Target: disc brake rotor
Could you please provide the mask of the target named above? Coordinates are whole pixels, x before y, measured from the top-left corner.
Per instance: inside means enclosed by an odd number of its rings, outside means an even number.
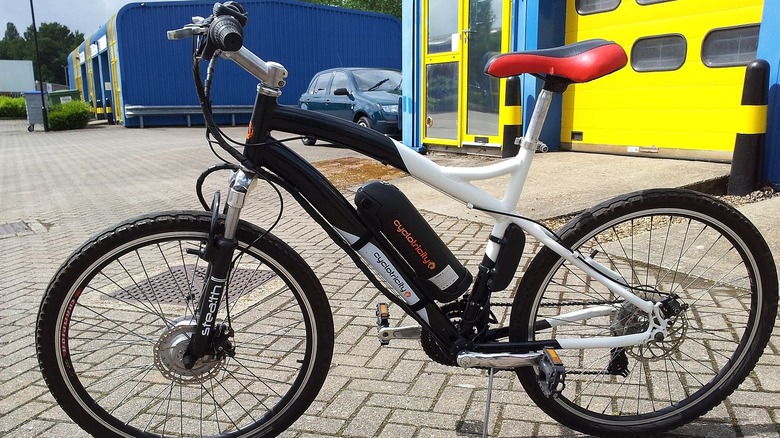
[[[166,378],[181,384],[198,384],[213,378],[222,368],[225,360],[212,360],[201,358],[197,360],[191,369],[187,369],[182,361],[188,343],[197,326],[197,321],[193,318],[188,317],[175,320],[173,326],[164,331],[154,346],[154,361],[157,368]]]

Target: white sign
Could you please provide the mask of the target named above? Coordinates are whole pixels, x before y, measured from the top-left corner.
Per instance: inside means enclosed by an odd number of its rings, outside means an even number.
[[[107,47],[107,39],[106,35],[105,35],[100,38],[99,39],[97,42],[98,51],[100,52],[104,51]]]

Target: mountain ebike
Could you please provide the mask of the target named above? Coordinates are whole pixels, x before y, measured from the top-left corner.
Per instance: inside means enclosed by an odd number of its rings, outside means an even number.
[[[328,374],[334,345],[334,326],[327,296],[317,276],[298,253],[274,234],[239,218],[249,193],[259,181],[287,191],[389,301],[377,306],[377,335],[381,343],[417,337],[431,359],[444,365],[515,372],[526,393],[544,412],[567,427],[601,436],[647,436],[686,424],[718,405],[739,386],[756,364],[770,337],[777,311],[778,288],[776,267],[766,241],[744,216],[719,200],[689,190],[657,189],[625,194],[588,209],[557,232],[517,213],[518,202],[552,97],[572,84],[594,80],[622,68],[628,62],[624,50],[612,41],[590,40],[555,48],[497,55],[488,62],[485,73],[501,78],[531,73],[545,82],[516,156],[478,167],[441,166],[402,144],[369,129],[325,115],[276,104],[288,73],[280,63],[263,61],[242,45],[247,16],[239,3],[216,4],[211,16],[169,33],[169,38],[193,40],[193,74],[209,135],[232,158],[230,183],[224,204],[218,191],[208,204],[197,186],[204,211],[172,211],[147,214],[116,225],[87,241],[64,262],[47,288],[38,313],[36,337],[39,366],[56,401],[79,426],[96,436],[276,436],[292,425],[310,406]],[[474,273],[459,262],[401,191],[386,182],[366,182],[350,202],[318,170],[271,135],[276,130],[341,145],[403,171],[495,219],[481,261]],[[233,60],[260,81],[245,142],[233,142],[215,125],[209,96],[217,59]],[[514,292],[507,325],[494,317],[492,295],[511,287],[528,238],[544,245],[525,270]],[[503,198],[492,197],[470,182],[509,174]],[[388,302],[415,320],[416,326],[392,327]],[[200,64],[208,63],[205,79]]]

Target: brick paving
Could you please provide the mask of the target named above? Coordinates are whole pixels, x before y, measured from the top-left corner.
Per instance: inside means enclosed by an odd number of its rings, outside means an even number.
[[[50,395],[37,368],[33,334],[38,305],[51,276],[68,255],[88,237],[121,220],[150,211],[199,208],[193,189],[195,180],[202,169],[216,162],[206,147],[201,130],[178,128],[135,130],[105,126],[92,127],[82,131],[57,133],[27,132],[25,122],[1,120],[0,125],[0,274],[3,280],[0,295],[0,437],[77,437],[87,435],[70,421]],[[293,437],[444,437],[481,436],[487,383],[486,372],[441,366],[429,360],[416,341],[395,341],[383,348],[376,341],[374,307],[381,296],[327,237],[289,197],[285,198],[284,219],[274,231],[301,253],[321,279],[332,306],[337,336],[332,369],[313,406],[282,436]],[[698,421],[672,432],[669,436],[720,437],[774,437],[780,435],[780,343],[775,333],[755,371],[730,398]],[[582,436],[552,421],[533,405],[512,373],[496,374],[489,430],[496,437],[555,436]],[[487,229],[481,224],[425,211],[424,216],[472,271],[481,258],[479,251]],[[275,219],[275,197],[268,188],[255,191],[243,218],[264,227]],[[393,325],[410,324],[395,313]],[[222,187],[224,180],[210,182],[208,187]]]

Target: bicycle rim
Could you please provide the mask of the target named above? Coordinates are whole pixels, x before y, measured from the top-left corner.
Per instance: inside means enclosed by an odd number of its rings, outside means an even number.
[[[55,338],[62,342],[55,352],[58,371],[79,407],[65,409],[99,428],[119,435],[200,436],[253,436],[264,429],[263,434],[275,435],[301,414],[301,406],[293,407],[308,389],[318,364],[314,356],[319,347],[315,320],[318,312],[291,271],[300,267],[276,260],[255,247],[247,248],[252,241],[245,237],[239,245],[248,251],[237,257],[229,278],[226,301],[222,301],[217,321],[235,330],[223,345],[236,351],[215,360],[199,360],[191,370],[181,367],[179,355],[196,326],[194,311],[207,272],[204,262],[186,250],[199,250],[207,237],[207,230],[192,230],[161,232],[139,237],[117,246],[94,260],[71,285],[57,316]]]

